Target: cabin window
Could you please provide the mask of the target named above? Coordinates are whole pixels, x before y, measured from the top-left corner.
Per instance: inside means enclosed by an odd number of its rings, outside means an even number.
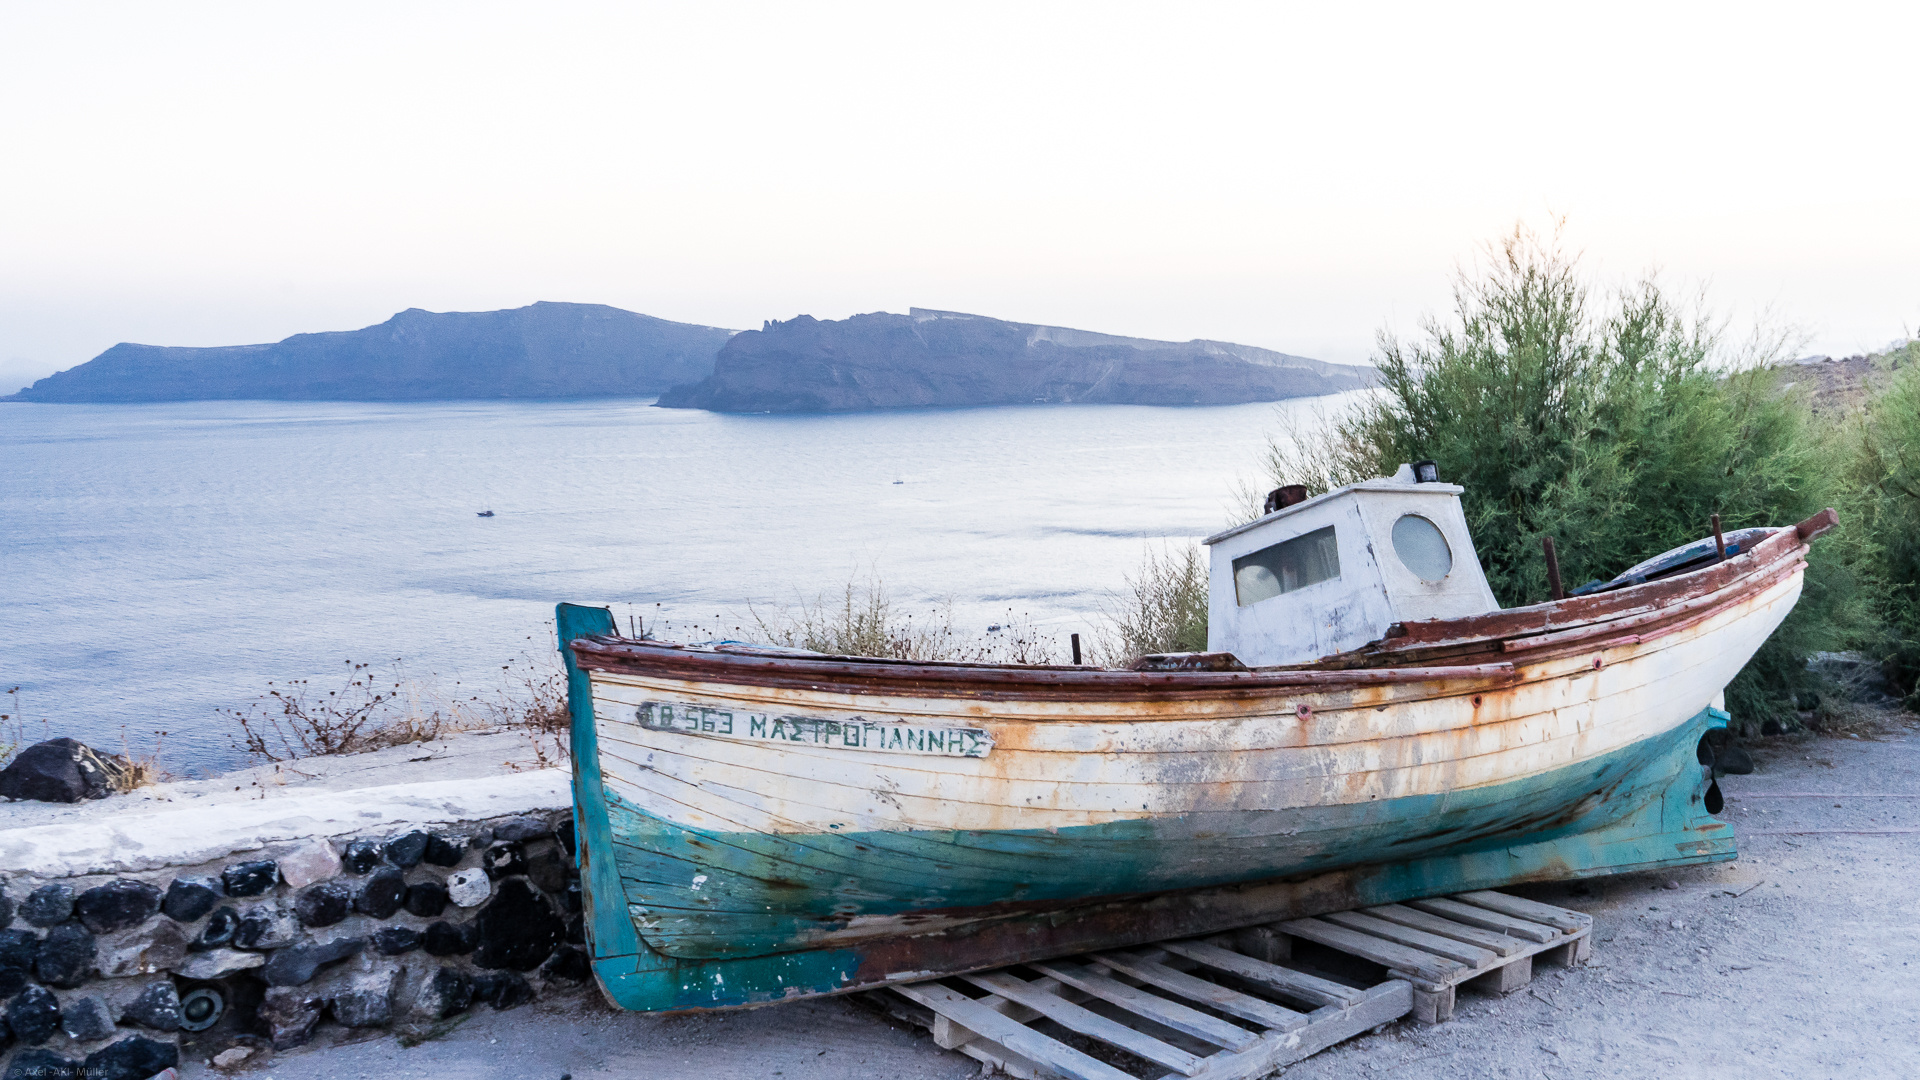
[[[1329,526],[1236,559],[1232,562],[1237,603],[1244,606],[1341,576],[1334,526]]]
[[[1391,533],[1393,547],[1402,564],[1424,581],[1436,582],[1446,577],[1453,565],[1450,548],[1439,528],[1427,518],[1414,514],[1402,515],[1394,524]]]

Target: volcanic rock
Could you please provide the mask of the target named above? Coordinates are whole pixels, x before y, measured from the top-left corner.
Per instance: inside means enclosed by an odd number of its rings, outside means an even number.
[[[296,897],[294,907],[296,916],[301,924],[308,927],[324,927],[338,923],[348,916],[354,899],[352,888],[343,881],[331,880],[309,886]]]
[[[366,942],[360,938],[343,938],[325,942],[311,942],[282,948],[273,953],[260,973],[269,985],[277,987],[299,986],[309,982],[322,967],[341,961],[360,952]]]
[[[299,987],[271,987],[265,992],[256,1013],[257,1018],[266,1027],[271,1044],[275,1050],[284,1050],[301,1045],[309,1040],[321,1017],[324,1001]]]
[[[154,1030],[168,1033],[178,1030],[181,1021],[180,1000],[176,987],[169,979],[148,984],[123,1010],[124,1018]]]
[[[349,842],[342,856],[342,865],[347,872],[357,875],[366,874],[382,861],[381,845],[374,841],[362,839]]]
[[[271,860],[260,860],[230,865],[222,871],[221,879],[225,895],[232,897],[249,897],[261,895],[272,889],[277,882],[278,874],[277,864]]]
[[[170,884],[163,899],[161,909],[164,914],[182,923],[191,923],[203,917],[213,910],[220,896],[217,882],[211,879],[175,878]]]
[[[411,868],[419,864],[424,856],[430,840],[427,833],[416,830],[386,841],[382,848],[382,852],[387,860],[395,866],[403,868]]]
[[[353,905],[355,910],[376,919],[386,919],[398,911],[404,902],[407,892],[404,872],[397,867],[383,866],[372,873],[354,897]]]
[[[127,879],[118,879],[107,884],[88,889],[78,895],[74,903],[75,912],[90,931],[97,935],[106,934],[136,926],[160,911],[162,894],[158,888],[148,883]]]
[[[0,1080],[84,1080],[84,1063],[63,1057],[49,1050],[37,1049],[26,1049],[15,1055],[4,1073],[0,1075]]]
[[[527,979],[516,973],[508,971],[486,971],[477,975],[473,982],[473,996],[475,1001],[491,1004],[496,1010],[511,1009],[534,999],[534,992]]]
[[[73,888],[65,884],[55,883],[39,887],[29,894],[19,907],[19,916],[31,925],[45,928],[64,922],[72,916],[74,896]]]
[[[548,901],[523,879],[511,878],[500,884],[497,895],[481,909],[474,922],[480,936],[474,963],[481,968],[531,971],[547,958],[561,939],[565,926]]]
[[[4,1010],[6,1023],[20,1042],[29,1046],[41,1043],[51,1036],[59,1026],[60,1016],[59,1002],[49,990],[38,986],[30,986],[9,1000]]]
[[[438,882],[429,881],[413,884],[407,888],[404,903],[405,909],[411,914],[419,917],[430,918],[440,915],[450,901],[447,888]]]
[[[76,988],[92,976],[97,948],[96,939],[78,922],[68,922],[52,928],[36,949],[35,970],[39,980],[46,985],[64,989]]]
[[[115,1028],[114,1022],[106,1006],[98,997],[81,996],[68,999],[61,1011],[61,1025],[67,1036],[77,1042],[94,1042],[105,1038],[112,1034]]]
[[[454,924],[444,921],[432,923],[425,931],[423,945],[426,952],[435,956],[465,955],[477,948],[478,934],[474,924]]]
[[[179,1048],[171,1042],[162,1042],[142,1036],[130,1036],[88,1055],[85,1061],[85,1077],[89,1080],[149,1080],[165,1070],[177,1066],[179,1062]]]
[[[100,753],[73,738],[59,738],[38,743],[20,752],[0,773],[0,797],[23,800],[70,803],[103,797],[111,793],[113,783],[127,771],[128,764],[125,758]]]
[[[371,942],[375,951],[385,956],[401,955],[420,947],[423,937],[421,932],[408,927],[396,926],[388,926],[376,931],[372,936]]]

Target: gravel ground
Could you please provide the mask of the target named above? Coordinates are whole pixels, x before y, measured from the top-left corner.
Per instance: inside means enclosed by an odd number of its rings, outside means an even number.
[[[1501,998],[1462,993],[1453,1020],[1435,1027],[1398,1022],[1284,1070],[1288,1080],[1379,1075],[1412,1080],[1464,1077],[1566,1078],[1589,1077],[1731,1078],[1920,1077],[1920,732],[1904,727],[1874,738],[1778,740],[1756,752],[1756,774],[1723,779],[1729,818],[1741,828],[1741,858],[1734,864],[1515,891],[1595,915],[1593,961],[1573,970],[1540,967],[1531,986]],[[276,1080],[348,1080],[413,1077],[676,1080],[962,1078],[980,1073],[974,1060],[936,1048],[927,1036],[850,1002],[823,999],[740,1013],[665,1018],[619,1013],[585,998],[475,1015],[440,1039],[407,1049],[388,1036],[288,1053],[243,1071]],[[188,1077],[220,1075],[193,1062]]]

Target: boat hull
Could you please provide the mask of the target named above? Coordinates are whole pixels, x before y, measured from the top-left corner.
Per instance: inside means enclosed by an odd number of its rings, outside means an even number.
[[[614,1002],[640,1010],[730,1008],[1185,936],[1438,893],[1734,858],[1732,831],[1704,808],[1711,778],[1696,756],[1704,732],[1727,721],[1718,694],[1795,604],[1808,541],[1831,513],[1689,578],[1582,602],[1577,620],[1557,606],[1410,628],[1401,637],[1424,656],[1414,667],[1382,668],[1367,654],[1341,660],[1357,669],[1154,672],[916,664],[618,640],[606,610],[561,605],[556,622],[569,668],[580,855],[595,971]]]

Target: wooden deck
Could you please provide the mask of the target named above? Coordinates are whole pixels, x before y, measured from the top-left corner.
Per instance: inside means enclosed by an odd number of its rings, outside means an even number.
[[[1458,986],[1504,994],[1528,984],[1535,958],[1571,966],[1590,954],[1590,916],[1497,892],[1481,891],[1281,922],[1216,936],[1085,955],[888,988],[869,995],[891,1013],[930,1029],[937,1045],[965,1053],[1012,1077],[1081,1080],[1168,1080],[1260,1077],[1357,1034],[1409,1015],[1431,1024],[1449,1018]]]

